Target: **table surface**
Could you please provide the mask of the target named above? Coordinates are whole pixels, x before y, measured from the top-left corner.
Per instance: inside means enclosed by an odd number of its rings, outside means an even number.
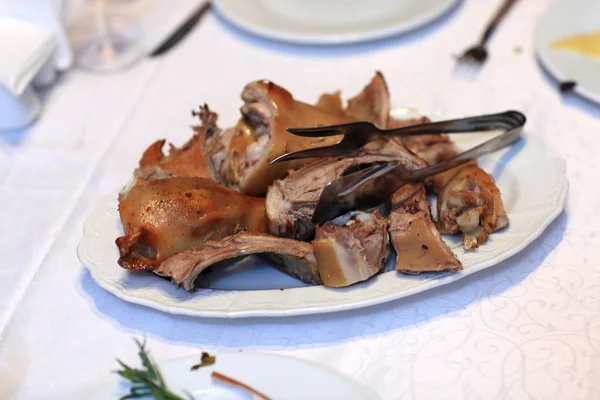
[[[373,43],[327,48],[285,45],[253,37],[234,29],[210,12],[189,37],[163,58],[145,60],[134,68],[114,75],[92,75],[73,69],[44,95],[45,109],[39,122],[26,130],[0,134],[0,212],[3,264],[0,268],[0,399],[70,399],[110,376],[117,358],[137,363],[133,337],[145,337],[157,361],[207,350],[253,350],[286,354],[327,365],[376,390],[383,399],[600,399],[600,191],[596,183],[600,173],[600,107],[577,97],[561,97],[552,81],[536,62],[532,45],[535,24],[550,1],[520,1],[490,43],[491,57],[478,74],[467,79],[455,73],[453,56],[479,36],[482,21],[497,7],[499,0],[465,1],[444,19],[410,34]],[[114,192],[129,179],[144,148],[159,137],[181,144],[190,136],[190,110],[205,102],[219,112],[222,126],[232,125],[237,120],[240,89],[249,81],[265,77],[289,89],[299,100],[314,101],[321,92],[342,89],[345,94],[357,93],[377,69],[387,77],[394,104],[453,115],[477,114],[515,108],[528,114],[527,134],[540,135],[566,160],[570,190],[566,211],[526,250],[495,267],[446,286],[380,306],[334,314],[288,318],[227,320],[203,319],[169,315],[122,301],[98,287],[75,255],[84,222],[99,198]]]

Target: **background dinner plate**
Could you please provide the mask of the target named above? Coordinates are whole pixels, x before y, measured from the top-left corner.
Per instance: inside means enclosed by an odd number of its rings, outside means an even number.
[[[411,276],[395,273],[393,259],[386,267],[386,272],[378,275],[367,281],[345,288],[333,288],[306,285],[270,267],[258,258],[250,257],[233,264],[223,264],[208,275],[211,289],[198,289],[194,294],[177,288],[169,281],[145,272],[132,272],[122,269],[117,263],[119,253],[114,240],[123,233],[117,210],[117,193],[100,202],[85,224],[83,237],[78,248],[78,255],[98,284],[121,299],[171,313],[207,317],[287,316],[338,311],[368,306],[404,297],[455,281],[473,273],[495,265],[522,250],[542,233],[551,221],[557,217],[564,208],[568,186],[564,161],[553,155],[552,149],[544,144],[538,135],[524,137],[510,148],[480,158],[480,165],[494,176],[499,187],[510,219],[510,227],[493,234],[478,250],[463,251],[459,236],[443,236],[465,267],[461,272],[433,273]],[[465,149],[489,138],[489,134],[453,134],[456,144]],[[431,210],[435,212],[435,202]]]
[[[589,33],[600,30],[600,0],[556,0],[548,9],[538,23],[535,36],[535,45],[538,58],[545,68],[559,81],[577,81],[574,91],[600,104],[600,59],[586,56],[572,52],[551,49],[550,45],[557,40],[573,35]]]
[[[451,9],[459,0],[374,0],[370,1],[358,0],[256,0],[250,1],[228,0],[212,0],[216,9],[223,18],[240,28],[257,35],[277,40],[300,43],[325,44],[347,43],[377,39],[405,32],[428,23],[438,18]]]
[[[217,353],[215,364],[192,371],[189,368],[199,362],[200,354],[176,359],[157,364],[168,387],[183,398],[187,398],[186,391],[198,399],[231,400],[249,400],[253,398],[242,391],[232,389],[220,384],[213,384],[210,376],[213,370],[241,381],[273,399],[304,400],[313,399],[376,400],[380,398],[372,391],[346,376],[317,364],[295,358],[265,353],[240,353]],[[128,393],[127,386],[114,374],[113,381],[96,390],[87,389],[80,398],[95,400],[117,399]],[[133,367],[138,365],[124,360],[124,362]]]

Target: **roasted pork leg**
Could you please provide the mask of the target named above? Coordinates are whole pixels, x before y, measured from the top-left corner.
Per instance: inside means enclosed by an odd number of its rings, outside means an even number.
[[[485,241],[489,234],[505,227],[510,223],[504,207],[500,192],[491,176],[473,162],[472,163],[458,167],[439,176],[434,181],[434,186],[439,190],[438,207],[438,226],[441,232],[452,234],[463,232],[463,245],[466,250],[476,248]]]
[[[389,217],[389,232],[392,244],[396,252],[396,270],[408,274],[417,274],[424,272],[449,270],[454,271],[463,269],[461,265],[447,244],[443,241],[439,232],[431,218],[429,206],[426,197],[426,192],[422,183],[405,185],[392,196],[392,211]]]
[[[472,161],[433,177],[429,182],[434,193],[439,195],[437,204],[438,218],[437,224],[440,232],[450,234],[463,233],[463,245],[466,250],[476,248],[485,241],[489,234],[507,226],[509,221],[500,192],[492,177],[477,165],[476,161]],[[436,163],[452,157],[460,152],[447,135],[423,135],[404,138],[404,142],[409,149],[430,164]]]
[[[226,188],[209,179],[203,178],[175,177],[161,180],[142,180],[120,196],[119,211],[125,234],[116,240],[120,253],[119,264],[126,269],[155,269],[163,261],[177,253],[191,249],[201,249],[206,241],[222,239],[243,228],[253,231],[265,232],[267,228],[265,214],[264,199],[247,196]]]
[[[270,232],[275,235],[303,240],[310,238],[314,232],[316,226],[310,221],[318,200],[324,188],[328,183],[345,175],[374,164],[398,159],[408,169],[414,169],[421,168],[427,165],[424,161],[409,151],[400,141],[392,139],[370,143],[354,155],[349,157],[328,159],[322,160],[298,170],[292,171],[283,179],[275,181],[268,191],[266,198],[266,209]]]
[[[387,252],[388,235],[387,230],[387,222],[378,211],[371,213],[353,211],[317,227],[313,244],[319,272],[324,285],[332,287],[344,287],[368,279],[380,271],[383,267]]]
[[[240,232],[217,241],[211,241],[205,242],[201,250],[189,250],[170,257],[152,272],[170,278],[175,284],[183,286],[186,290],[191,291],[195,286],[194,282],[201,273],[209,267],[219,262],[253,254],[267,254],[273,266],[294,277],[306,283],[321,284],[321,279],[319,275],[312,244],[290,239],[279,238],[269,235],[256,232]]]

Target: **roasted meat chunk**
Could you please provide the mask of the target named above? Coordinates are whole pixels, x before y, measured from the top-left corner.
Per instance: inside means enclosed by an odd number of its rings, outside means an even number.
[[[286,131],[287,128],[320,126],[337,124],[358,120],[370,121],[381,127],[385,127],[390,108],[387,87],[381,74],[377,73],[375,77],[363,90],[360,94],[349,100],[348,109],[343,109],[339,92],[322,95],[315,106],[295,100],[289,92],[271,82],[265,81],[250,82],[241,93],[244,104],[241,108],[242,118],[234,128],[222,131],[214,130],[206,136],[207,140],[205,151],[211,176],[225,185],[237,187],[242,192],[253,195],[263,195],[274,180],[284,177],[287,171],[297,169],[314,161],[312,160],[298,160],[272,165],[268,164],[275,158],[286,153],[305,149],[330,145],[340,141],[340,136],[315,138],[295,136]]]
[[[383,75],[378,71],[373,79],[363,90],[360,94],[348,100],[348,105],[344,112],[345,115],[355,121],[367,121],[372,123],[381,129],[385,129],[390,111],[390,98],[388,88]]]
[[[162,276],[171,278],[174,283],[182,286],[189,291],[193,290],[195,286],[194,282],[201,273],[209,267],[219,262],[253,254],[268,254],[270,260],[275,267],[292,276],[306,283],[321,284],[321,279],[319,275],[312,244],[290,239],[278,238],[267,234],[243,231],[216,241],[209,241],[204,243],[201,249],[182,252],[169,258],[152,272]]]
[[[392,196],[392,211],[389,217],[389,232],[392,244],[396,252],[396,270],[408,274],[417,274],[423,272],[451,270],[456,271],[463,268],[447,244],[443,241],[439,232],[431,218],[429,206],[426,197],[426,192],[422,183],[405,185]]]
[[[387,252],[388,236],[386,219],[377,211],[370,213],[358,211],[353,211],[317,227],[313,244],[319,272],[324,285],[332,287],[344,287],[368,279],[380,271],[383,267]]]
[[[218,160],[208,164],[216,170],[212,172],[224,184],[238,187],[240,191],[253,195],[264,195],[268,187],[275,179],[283,177],[288,169],[297,169],[309,161],[301,160],[273,165],[269,165],[270,161],[284,153],[314,147],[329,145],[339,141],[339,137],[318,138],[300,137],[287,132],[286,128],[301,127],[309,127],[342,123],[349,121],[345,117],[328,113],[321,108],[295,100],[289,92],[271,82],[265,81],[258,81],[247,84],[242,93],[242,98],[245,103],[241,108],[242,118],[233,130],[226,130],[211,137],[209,147],[214,147],[212,158]]]
[[[463,232],[463,245],[465,249],[476,248],[485,241],[489,234],[505,227],[510,223],[503,204],[500,192],[490,174],[481,169],[475,162],[455,168],[445,173],[435,177],[434,186],[438,191],[439,195],[438,202],[438,227],[442,233],[454,234],[459,232]]]
[[[200,249],[209,240],[219,240],[243,228],[253,231],[265,232],[267,228],[265,214],[264,199],[247,196],[226,188],[209,179],[203,178],[174,177],[169,179],[155,180],[141,180],[127,192],[122,193],[119,204],[119,211],[125,234],[116,240],[120,253],[119,264],[126,269],[155,269],[166,259],[180,252],[192,249]]]
[[[450,234],[463,233],[463,245],[466,250],[476,248],[486,240],[489,234],[507,226],[509,221],[500,192],[492,177],[477,165],[476,161],[472,161],[433,177],[428,182],[434,192],[439,195],[437,204],[438,218],[437,224],[440,232]],[[447,135],[423,135],[403,138],[405,144],[411,151],[431,164],[445,160],[452,157],[460,152]]]
[[[195,133],[193,137],[179,149],[172,144],[169,144],[169,155],[164,155],[163,150],[166,140],[162,139],[155,142],[149,146],[143,154],[138,167],[134,172],[134,178],[149,179],[162,179],[174,176],[210,178],[210,174],[204,154],[204,145],[207,135],[212,135],[216,127],[216,123],[217,115],[209,110],[207,106],[203,106],[200,113],[193,113],[193,115],[200,115],[203,122],[201,125],[194,127]]]
[[[284,179],[278,180],[270,187],[266,197],[266,208],[270,232],[275,235],[303,240],[311,237],[316,227],[311,220],[315,207],[324,187],[330,182],[339,178],[346,174],[354,172],[366,166],[398,159],[408,169],[415,169],[427,166],[424,161],[407,150],[405,146],[399,140],[389,139],[370,143],[354,155],[343,158],[335,158],[322,160],[295,171],[291,171]]]
[[[344,110],[340,91],[337,91],[333,93],[325,93],[320,96],[315,106],[323,110],[332,115],[344,116]]]

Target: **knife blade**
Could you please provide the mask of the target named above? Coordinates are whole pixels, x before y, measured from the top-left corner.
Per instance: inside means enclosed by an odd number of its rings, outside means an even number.
[[[183,22],[179,28],[178,28],[149,54],[150,57],[156,57],[165,53],[171,49],[181,41],[196,25],[204,15],[211,7],[211,1],[205,1],[192,15]]]

